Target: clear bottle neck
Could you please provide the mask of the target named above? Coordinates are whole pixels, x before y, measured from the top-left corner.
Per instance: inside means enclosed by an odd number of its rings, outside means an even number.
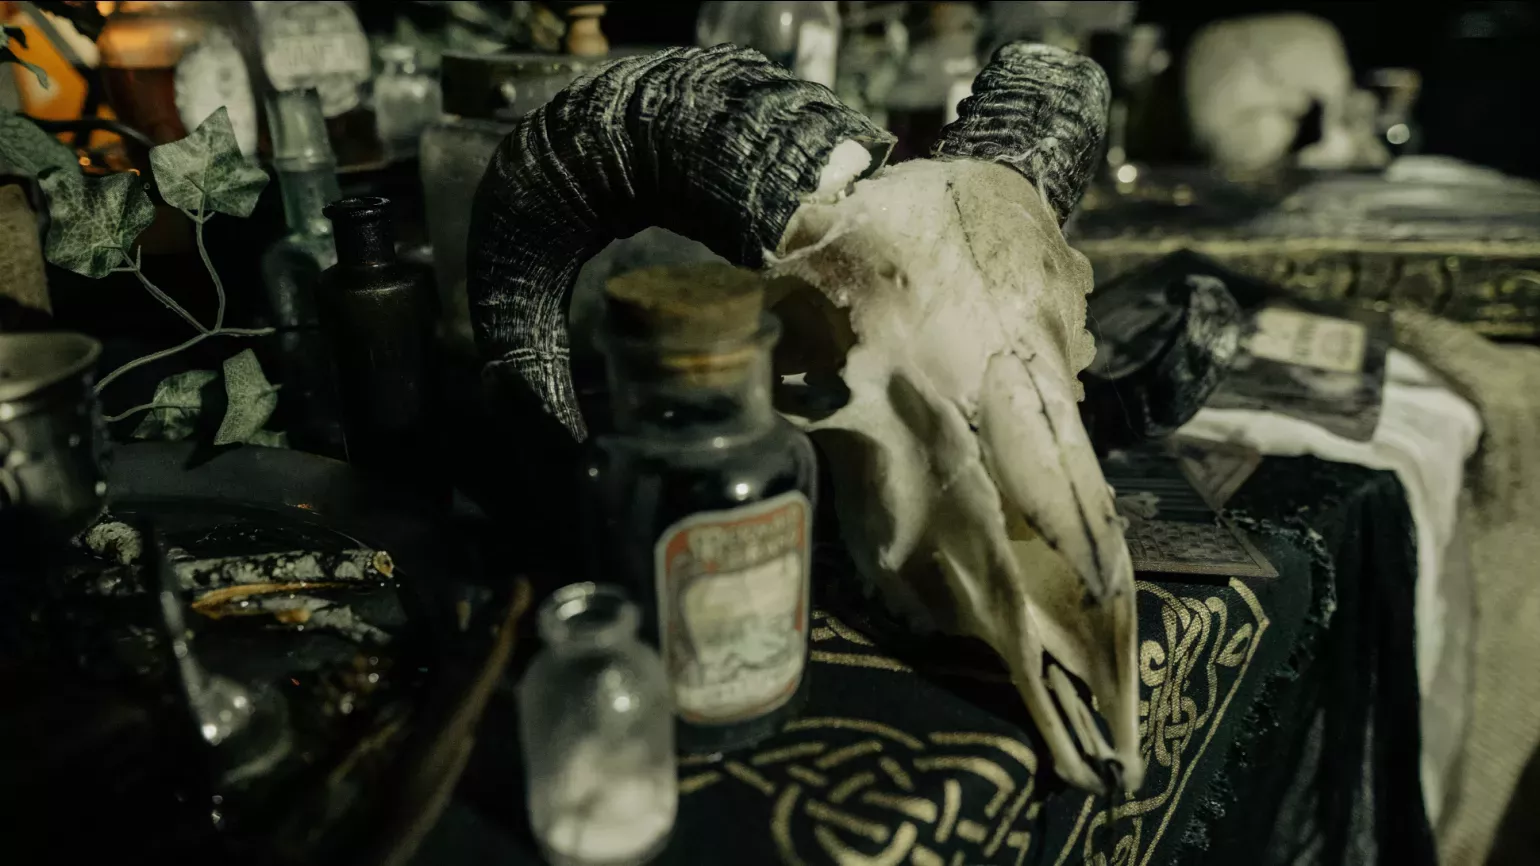
[[[568,585],[557,590],[542,604],[538,616],[538,628],[543,642],[554,652],[584,652],[615,647],[635,641],[640,619],[639,610],[620,588],[613,585],[586,582]]]
[[[310,168],[278,171],[279,184],[290,234],[304,240],[331,243],[333,232],[331,223],[322,212],[325,206],[340,199],[341,194],[334,167],[329,165],[321,165]]]
[[[608,339],[605,344],[612,417],[615,430],[625,436],[678,441],[752,436],[773,427],[776,417],[772,402],[771,377],[771,352],[780,330],[774,319],[767,316],[760,332],[743,342],[688,350],[662,348],[654,344]]]

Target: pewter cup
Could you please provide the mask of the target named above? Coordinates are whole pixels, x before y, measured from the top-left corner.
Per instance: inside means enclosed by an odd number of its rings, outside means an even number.
[[[0,562],[41,545],[59,543],[88,526],[101,512],[106,488],[100,460],[102,436],[100,414],[92,388],[100,343],[80,333],[43,333],[0,334]]]

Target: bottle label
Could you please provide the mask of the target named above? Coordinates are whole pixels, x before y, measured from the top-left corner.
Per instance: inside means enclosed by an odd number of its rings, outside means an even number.
[[[255,102],[245,62],[232,37],[223,28],[209,28],[196,46],[184,53],[174,70],[174,95],[176,107],[184,128],[190,132],[221,107],[225,107],[240,150],[247,156],[255,156],[257,148],[258,126]]]
[[[799,26],[795,60],[792,68],[795,74],[802,79],[831,88],[835,86],[835,76],[838,41],[836,31],[823,22],[806,21]]]
[[[800,683],[805,662],[808,628],[811,513],[809,498],[795,490],[754,504],[728,510],[696,513],[666,529],[654,548],[661,651],[670,676],[677,715],[692,723],[722,724],[756,717],[777,709],[791,698]]]
[[[345,3],[307,0],[303,2],[269,2],[254,4],[260,29],[263,66],[274,87],[280,91],[309,86],[317,88],[323,114],[328,118],[340,115],[358,106],[361,100],[358,87],[371,77],[371,61],[368,41],[354,12]]]

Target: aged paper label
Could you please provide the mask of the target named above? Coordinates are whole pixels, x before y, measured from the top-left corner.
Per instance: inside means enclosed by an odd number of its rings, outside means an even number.
[[[1367,346],[1367,329],[1362,323],[1270,306],[1256,315],[1256,331],[1250,340],[1248,348],[1255,357],[1335,372],[1352,373],[1362,370]]]
[[[666,529],[654,548],[658,600],[660,645],[673,688],[676,713],[692,723],[720,724],[758,716],[778,708],[792,696],[800,682],[805,662],[808,629],[811,505],[803,493],[792,491],[755,504],[729,510],[696,513]]]
[[[369,80],[372,71],[369,44],[356,15],[346,3],[309,0],[302,2],[279,1],[255,4],[260,30],[263,67],[276,89],[285,90],[301,87],[316,87],[324,116],[334,117],[352,109],[360,103],[359,86]]]

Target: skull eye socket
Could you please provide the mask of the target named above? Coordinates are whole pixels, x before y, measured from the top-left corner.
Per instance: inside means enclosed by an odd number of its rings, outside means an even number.
[[[796,277],[781,277],[772,281],[766,289],[766,308],[780,320],[783,332],[773,354],[773,399],[778,412],[814,421],[828,417],[848,403],[851,395],[841,376],[849,352],[856,342],[847,311],[835,305],[809,283]]]
[[[1308,109],[1299,119],[1297,130],[1288,150],[1289,154],[1296,154],[1305,148],[1322,140],[1324,129],[1324,107],[1319,99],[1312,99]]]

